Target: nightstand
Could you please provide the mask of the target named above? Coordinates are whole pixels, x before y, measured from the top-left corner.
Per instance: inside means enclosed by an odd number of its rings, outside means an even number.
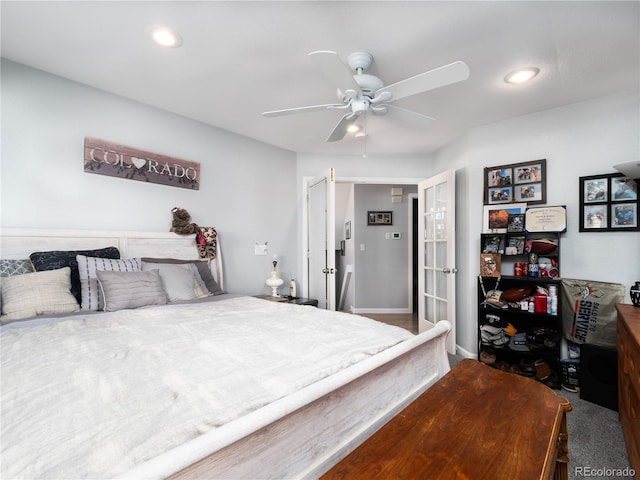
[[[256,295],[255,297],[271,301],[288,303],[292,304],[303,305],[307,305],[317,307],[318,305],[318,300],[316,299],[307,298],[299,297],[291,298],[287,296],[275,297],[268,295]]]

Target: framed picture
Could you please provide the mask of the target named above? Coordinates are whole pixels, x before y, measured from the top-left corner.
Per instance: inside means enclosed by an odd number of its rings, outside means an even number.
[[[611,192],[613,202],[620,201],[638,200],[638,185],[634,180],[624,177],[613,177],[611,180],[612,185]]]
[[[637,215],[640,210],[640,200],[638,196],[638,186],[634,180],[626,177],[621,173],[608,174],[580,177],[579,181],[580,197],[580,218],[579,231],[583,232],[640,231]]]
[[[505,255],[524,255],[524,250],[526,238],[524,235],[512,235],[514,236],[509,235],[508,238],[507,245],[505,248]]]
[[[495,188],[489,188],[489,199],[488,203],[492,204],[511,203],[513,199],[513,187],[499,187]]]
[[[501,257],[499,254],[481,253],[480,256],[480,275],[490,277],[499,277],[501,274]]]
[[[566,232],[567,228],[566,211],[566,205],[561,206],[537,207],[527,208],[525,214],[525,228],[526,232]]]
[[[347,240],[351,238],[351,221],[347,221],[345,224],[345,237]]]
[[[525,203],[512,203],[507,205],[485,205],[483,213],[483,233],[506,233],[509,220],[509,215],[516,214],[524,214],[527,204]]]
[[[546,159],[534,161],[484,168],[484,203],[488,205],[518,202],[525,202],[529,204],[546,203]]]
[[[604,177],[605,178],[594,178],[585,180],[581,185],[583,188],[582,198],[583,203],[593,203],[607,201],[608,199],[608,178]]]
[[[504,235],[485,234],[481,236],[483,245],[482,246],[482,253],[497,253],[502,254],[504,251]]]
[[[519,213],[514,214],[509,214],[507,228],[507,233],[512,233],[523,232],[525,229],[525,214]]]
[[[371,226],[382,225],[392,225],[392,211],[367,211],[367,225],[373,225]]]
[[[611,205],[611,209],[612,228],[616,229],[621,228],[630,228],[637,227],[638,225],[637,217],[638,207],[637,203],[615,203]]]

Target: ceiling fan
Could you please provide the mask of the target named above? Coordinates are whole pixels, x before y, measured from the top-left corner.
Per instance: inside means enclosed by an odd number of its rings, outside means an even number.
[[[371,66],[374,57],[368,52],[355,52],[348,56],[348,66],[341,59],[335,51],[316,51],[308,54],[314,64],[337,88],[337,94],[341,103],[308,106],[263,112],[264,117],[272,117],[291,114],[328,110],[342,110],[346,111],[327,139],[327,143],[342,140],[350,129],[354,127],[359,118],[369,113],[376,115],[387,115],[396,120],[417,128],[424,128],[430,125],[434,119],[426,115],[390,104],[394,101],[465,80],[469,77],[470,72],[468,67],[464,62],[458,61],[443,66],[386,86],[378,77],[364,72]]]

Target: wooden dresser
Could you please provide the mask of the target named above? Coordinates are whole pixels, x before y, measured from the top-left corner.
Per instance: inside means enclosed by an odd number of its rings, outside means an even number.
[[[504,480],[525,479],[529,480],[568,479],[568,441],[566,413],[572,409],[569,402],[544,385],[533,380],[492,368],[474,360],[467,359],[461,362],[435,384],[324,475],[321,480],[422,479],[455,480],[465,479],[482,480]]]
[[[617,304],[617,335],[619,412],[630,462],[632,467],[636,472],[640,472],[640,308],[625,304]]]

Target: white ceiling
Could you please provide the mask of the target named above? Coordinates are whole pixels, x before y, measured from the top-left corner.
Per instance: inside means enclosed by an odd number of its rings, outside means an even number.
[[[367,153],[421,153],[435,150],[471,127],[619,92],[640,90],[640,1],[541,1],[474,1],[466,2],[444,1],[304,1],[298,2],[246,1],[167,1],[41,2],[1,0],[1,52],[6,58],[296,152],[362,154],[363,140],[351,138],[335,143],[324,142],[343,112],[327,111],[264,119],[262,111],[336,102],[335,89],[312,64],[306,54],[318,50],[336,50],[345,61],[351,51],[369,51],[375,56],[371,72],[389,84],[457,60],[467,62],[472,75],[465,81],[398,101],[397,105],[437,118],[431,129],[421,131],[398,126],[381,116],[368,121]],[[162,49],[151,42],[145,34],[146,26],[162,23],[180,32],[185,42],[179,49]],[[514,68],[530,65],[538,66],[542,72],[532,83],[520,86],[506,85],[502,78]]]

